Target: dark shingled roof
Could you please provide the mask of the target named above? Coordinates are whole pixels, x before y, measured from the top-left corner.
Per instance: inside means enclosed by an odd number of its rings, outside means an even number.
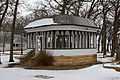
[[[87,18],[83,18],[75,16],[63,15],[57,15],[59,16],[54,16],[54,18],[53,18],[55,23],[62,24],[69,24],[82,25],[87,26],[96,27],[96,26],[93,21]]]
[[[42,27],[56,25],[54,26],[59,25],[74,25],[86,27],[92,27],[99,28],[97,27],[96,26],[93,21],[87,18],[83,18],[75,16],[65,15],[54,15],[56,16],[52,16],[48,17],[38,20],[32,22],[28,24],[25,28],[26,29],[33,28]],[[36,24],[37,22],[37,26]]]

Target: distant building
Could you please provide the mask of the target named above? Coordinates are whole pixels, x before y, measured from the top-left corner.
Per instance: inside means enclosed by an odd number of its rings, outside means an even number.
[[[10,38],[11,32],[5,32],[1,31],[0,34],[0,50],[2,51],[3,50],[3,46],[4,36],[5,36],[5,50],[10,50]],[[14,37],[14,42],[13,49],[16,50],[20,50],[21,48],[21,35],[19,35],[15,34]],[[27,38],[23,37],[23,49],[26,49],[27,47],[26,43],[26,39]],[[4,35],[6,34],[6,36]]]

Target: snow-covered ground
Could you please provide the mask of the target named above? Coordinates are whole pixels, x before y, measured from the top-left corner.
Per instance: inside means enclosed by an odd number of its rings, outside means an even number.
[[[97,52],[97,50],[95,49],[76,49],[66,50],[62,49],[64,50],[46,50],[47,52],[53,56],[72,56],[83,55],[87,55],[96,54]]]
[[[116,64],[118,63],[108,63],[103,65],[105,66],[103,67],[114,67],[112,68],[116,67],[114,68],[120,68],[120,65]]]
[[[114,59],[115,61],[115,57],[104,57],[103,59],[103,53],[97,53],[97,61],[106,63],[109,62],[113,62]],[[110,53],[107,53],[107,56],[110,56]]]
[[[0,69],[5,67],[9,64],[15,63],[19,63],[19,60],[15,58],[14,59],[14,62],[9,62],[9,55],[1,54],[1,57],[0,57],[2,64],[0,64]],[[16,57],[20,57],[20,55],[15,55],[14,54],[14,58],[16,56]],[[0,72],[1,72],[1,71],[0,70]]]
[[[39,75],[46,75],[54,78],[50,78],[50,80],[120,80],[120,72],[118,72],[112,69],[107,69],[102,67],[104,66],[101,64],[97,65],[93,65],[93,66],[82,69],[74,70],[32,70],[15,67],[13,68],[4,68],[9,62],[8,63],[9,57],[9,55],[2,55],[2,63],[4,63],[0,65],[0,80],[45,80],[42,78],[38,78],[34,76]],[[14,58],[15,62],[19,62],[20,61]],[[18,56],[20,55],[16,55],[14,56]]]
[[[27,54],[28,52],[32,50],[33,49],[26,49],[28,50],[24,50],[23,53],[23,54]],[[13,51],[13,53],[21,54],[21,51]],[[4,53],[6,54],[10,54],[10,51],[5,51]],[[2,53],[2,52],[1,51],[1,53]]]

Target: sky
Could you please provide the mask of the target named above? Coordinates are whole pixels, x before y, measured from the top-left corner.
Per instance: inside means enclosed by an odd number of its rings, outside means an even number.
[[[17,11],[19,11],[21,16],[25,16],[31,13],[31,11],[28,11],[27,7],[25,5],[21,4],[19,7],[19,10]],[[20,3],[24,3],[23,2],[27,5],[28,5],[29,8],[31,6],[32,9],[34,5],[37,1],[43,1],[41,0],[20,0]]]
[[[25,4],[31,9],[34,9],[36,7],[34,6],[38,4],[42,2],[45,3],[45,0],[20,0],[20,3],[23,2],[25,3],[24,4],[21,4],[19,7],[19,10],[18,11],[20,12],[20,16],[24,16],[23,17],[31,13],[33,12],[31,11],[29,11],[27,7],[24,5]],[[87,5],[82,6],[85,8],[86,8]],[[90,5],[92,3],[86,3]],[[38,2],[39,2],[39,3],[38,3]]]

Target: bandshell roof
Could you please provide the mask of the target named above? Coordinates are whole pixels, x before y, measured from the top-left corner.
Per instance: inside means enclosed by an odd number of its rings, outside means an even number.
[[[64,25],[62,24],[68,25],[66,24],[71,25],[77,25],[91,27],[96,27],[96,26],[92,20],[85,18],[78,17],[74,16],[62,15],[58,15],[60,16],[48,17],[50,18],[45,18],[38,20],[36,20],[30,23],[26,26],[24,27],[25,29],[30,28],[40,27],[52,25]]]

